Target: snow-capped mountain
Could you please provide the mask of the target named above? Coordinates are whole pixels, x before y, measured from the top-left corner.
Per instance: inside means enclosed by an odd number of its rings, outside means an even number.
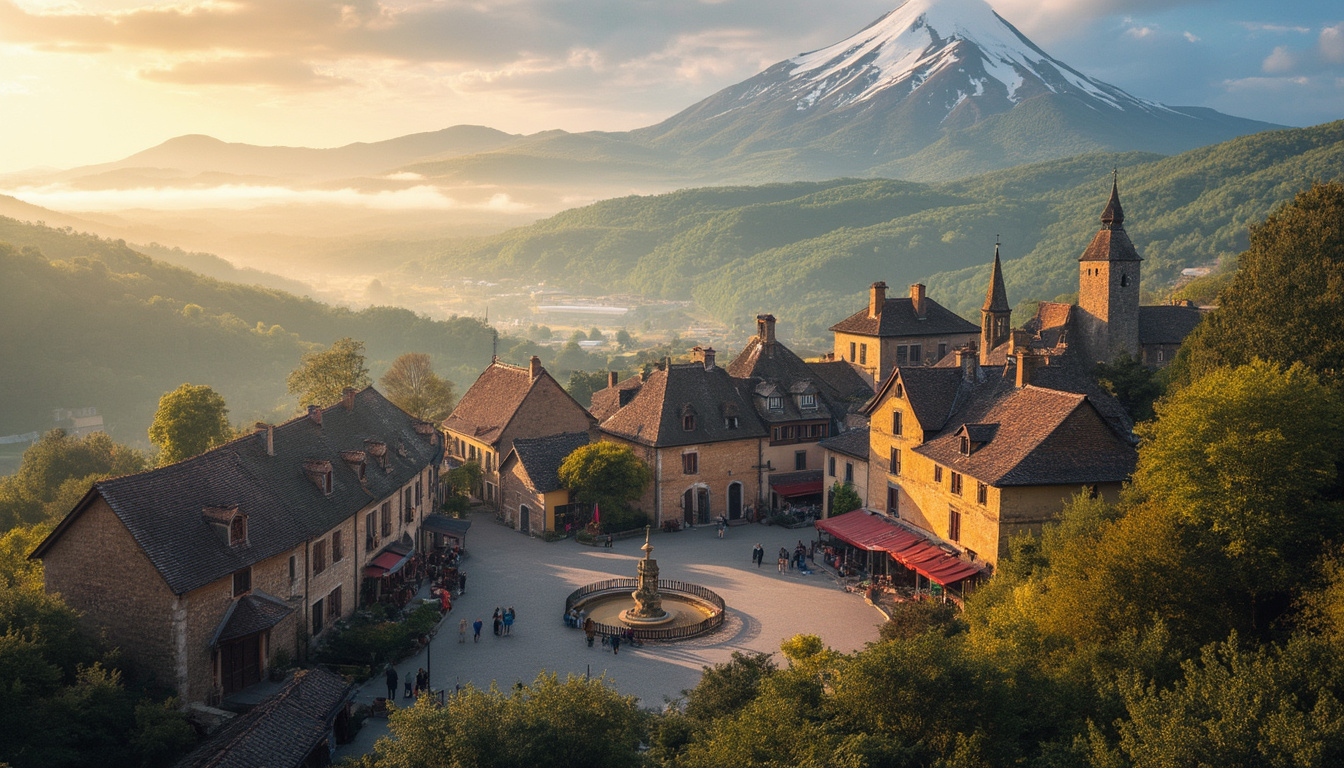
[[[784,150],[803,173],[874,173],[925,177],[978,171],[1094,150],[1146,150],[1169,153],[1275,127],[1198,108],[1174,108],[1132,96],[1121,89],[1089,77],[1042,51],[982,0],[909,0],[844,41],[781,62],[659,124],[634,133],[638,138],[736,164],[739,157]]]

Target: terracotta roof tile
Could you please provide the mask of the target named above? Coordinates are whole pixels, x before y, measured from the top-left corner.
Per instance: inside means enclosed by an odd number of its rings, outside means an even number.
[[[462,397],[453,411],[443,423],[443,428],[492,444],[500,437],[504,429],[522,404],[534,384],[528,369],[496,361],[487,367]],[[543,371],[542,376],[550,376]]]
[[[651,372],[630,403],[620,408],[599,426],[603,431],[647,445],[672,446],[757,438],[768,434],[749,402],[745,382],[734,379],[720,366],[707,367],[697,362],[676,364]],[[731,429],[726,425],[725,410],[737,416],[737,428]],[[694,414],[694,429],[688,431],[683,428],[683,416]]]
[[[949,334],[979,334],[979,327],[947,309],[930,298],[925,297],[926,315],[922,320],[916,316],[912,300],[907,298],[886,298],[879,318],[870,318],[867,307],[831,327],[830,331],[881,337],[942,335]]]
[[[520,461],[536,492],[543,493],[564,489],[558,477],[558,471],[565,458],[577,448],[589,444],[591,438],[587,432],[571,432],[536,438],[518,438],[514,440],[511,452],[501,465],[501,469],[512,460]]]

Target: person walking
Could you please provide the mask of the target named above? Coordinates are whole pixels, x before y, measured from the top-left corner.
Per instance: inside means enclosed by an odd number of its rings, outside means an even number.
[[[493,616],[493,632],[496,637],[501,636],[503,623],[502,620],[502,608],[496,607]]]
[[[385,673],[385,677],[388,693],[387,699],[391,701],[395,700],[395,694],[398,681],[398,674],[395,668],[389,664],[386,669]]]
[[[785,553],[781,549],[781,552],[777,559],[778,573],[784,573],[786,569],[786,561],[787,557]]]
[[[752,553],[752,562],[759,568],[762,566],[764,554],[764,550],[761,544],[758,542],[755,546]]]
[[[458,575],[459,595],[460,596],[464,595],[467,575],[465,571],[460,571]]]
[[[586,637],[588,647],[593,647],[596,631],[596,622],[590,617],[584,620],[583,627]]]
[[[621,639],[619,633],[617,634],[613,634],[610,639],[610,644],[614,655],[618,655],[619,648],[621,643]]]
[[[483,625],[483,621],[479,618],[473,623],[474,635],[473,642],[479,642]]]
[[[468,624],[468,620],[464,617],[460,620],[459,629],[459,643],[465,643]]]
[[[505,610],[502,618],[503,620],[503,635],[507,636],[511,635],[511,628],[514,622],[515,614],[513,607],[511,606]]]
[[[428,673],[424,668],[420,668],[416,675],[416,696],[428,692],[429,684],[429,677]]]

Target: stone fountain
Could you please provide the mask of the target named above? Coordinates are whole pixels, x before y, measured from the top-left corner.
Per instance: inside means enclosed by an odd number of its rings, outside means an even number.
[[[657,625],[670,621],[674,616],[662,608],[662,597],[658,588],[659,569],[656,560],[651,558],[653,547],[649,541],[650,527],[646,525],[646,540],[641,549],[645,554],[644,558],[638,562],[637,569],[638,587],[631,595],[636,606],[621,612],[619,616],[622,621],[630,625]]]

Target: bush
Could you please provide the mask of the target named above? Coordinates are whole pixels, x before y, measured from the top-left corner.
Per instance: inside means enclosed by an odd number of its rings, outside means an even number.
[[[897,602],[892,610],[890,619],[880,627],[879,636],[881,640],[910,640],[933,630],[945,636],[951,636],[965,629],[965,623],[960,619],[957,607],[953,604],[929,600]]]
[[[601,515],[600,528],[603,533],[614,533],[637,529],[650,525],[650,518],[645,512],[633,510],[616,508],[611,511],[603,511]]]

